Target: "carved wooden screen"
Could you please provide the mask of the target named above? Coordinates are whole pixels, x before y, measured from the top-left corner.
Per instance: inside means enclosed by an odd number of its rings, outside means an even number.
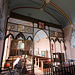
[[[25,51],[24,53],[25,49],[25,41],[24,40],[16,39],[17,40],[12,40],[11,43],[10,54],[11,56],[18,55],[18,50],[22,50],[21,51],[24,55]],[[24,49],[22,49],[18,48],[18,42],[21,41],[24,43]]]
[[[18,55],[17,54],[17,42],[19,41],[13,40],[11,42],[10,52],[10,56]]]
[[[26,40],[26,50],[27,54],[31,54],[32,53],[32,49],[33,43],[32,45],[32,40]]]

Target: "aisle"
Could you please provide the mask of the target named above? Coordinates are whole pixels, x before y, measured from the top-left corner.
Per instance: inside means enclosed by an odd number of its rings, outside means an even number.
[[[43,75],[43,72],[37,68],[34,68],[34,71],[35,75]]]
[[[43,72],[36,66],[34,66],[34,71],[35,75],[43,75]],[[28,59],[27,61],[27,65],[32,64]]]

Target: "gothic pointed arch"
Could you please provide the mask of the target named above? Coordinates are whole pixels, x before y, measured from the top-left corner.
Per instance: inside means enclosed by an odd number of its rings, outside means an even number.
[[[29,37],[28,35],[27,40],[30,38],[32,41],[33,39],[30,35]]]
[[[21,32],[14,38],[17,39],[21,37],[25,40],[26,40],[26,39],[22,32]]]
[[[14,35],[12,33],[8,34],[6,37],[5,35],[5,39],[9,37],[9,36],[13,36],[12,37],[14,40]]]
[[[52,41],[52,39],[54,43],[56,41],[52,38],[49,40]]]
[[[57,38],[56,37],[55,42],[58,41],[60,43],[62,42]]]

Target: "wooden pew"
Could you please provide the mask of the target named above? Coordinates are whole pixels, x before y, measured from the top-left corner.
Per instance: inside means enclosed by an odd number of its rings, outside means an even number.
[[[39,70],[40,68],[43,72],[45,67],[45,63],[46,63],[48,67],[48,64],[47,63],[51,64],[50,63],[49,61],[48,63],[49,59],[51,62],[51,58],[44,57],[40,56],[35,56],[34,54],[34,62],[37,67],[39,67]],[[33,59],[32,60],[32,55],[28,55],[28,58],[29,56],[31,63]],[[48,68],[47,67],[47,69],[48,69]]]
[[[45,58],[38,58],[38,67],[42,67],[40,65],[41,61],[46,62],[47,62],[52,58],[47,58],[43,57]]]

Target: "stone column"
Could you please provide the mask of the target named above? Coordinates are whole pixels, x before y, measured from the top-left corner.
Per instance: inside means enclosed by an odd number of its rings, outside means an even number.
[[[1,64],[4,51],[3,53],[4,42],[4,38],[6,33],[6,26],[8,15],[8,0],[0,0],[0,67],[2,63]]]

